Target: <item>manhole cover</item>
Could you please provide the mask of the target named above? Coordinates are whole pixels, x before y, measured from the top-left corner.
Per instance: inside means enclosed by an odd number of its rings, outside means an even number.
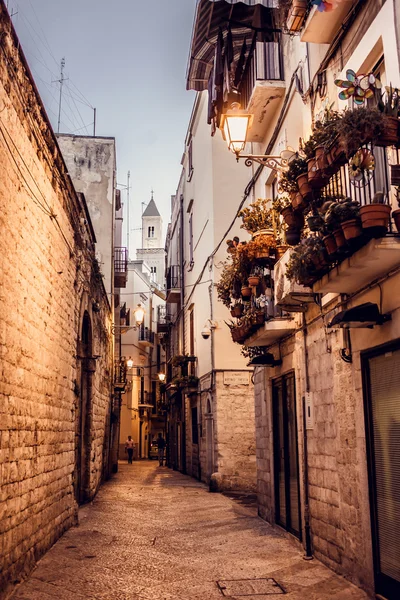
[[[265,579],[250,579],[217,581],[217,585],[223,596],[237,598],[243,597],[250,598],[254,597],[257,600],[263,600],[264,597],[275,594],[284,594],[286,593],[283,587],[278,584],[274,578],[267,578]]]

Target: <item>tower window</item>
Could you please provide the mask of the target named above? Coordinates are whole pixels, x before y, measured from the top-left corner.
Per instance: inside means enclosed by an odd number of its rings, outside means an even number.
[[[157,273],[157,269],[156,266],[154,266],[150,267],[150,269],[152,274],[156,274]]]
[[[148,229],[148,238],[154,238],[155,234],[155,230],[154,226],[149,226]]]

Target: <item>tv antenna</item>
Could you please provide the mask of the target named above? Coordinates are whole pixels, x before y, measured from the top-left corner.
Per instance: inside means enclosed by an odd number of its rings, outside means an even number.
[[[61,116],[62,102],[62,94],[64,81],[66,81],[69,79],[64,77],[65,60],[65,56],[61,59],[60,78],[61,79],[53,81],[53,83],[59,83],[60,85],[59,105],[58,120],[57,133],[60,133]]]

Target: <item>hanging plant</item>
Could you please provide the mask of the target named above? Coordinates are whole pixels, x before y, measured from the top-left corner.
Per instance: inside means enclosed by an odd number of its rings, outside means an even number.
[[[357,75],[353,70],[349,69],[346,72],[347,80],[338,79],[334,82],[336,86],[343,88],[343,89],[339,94],[339,99],[346,100],[353,96],[355,104],[363,105],[366,99],[373,97],[376,89],[381,89],[382,85],[379,79],[378,79],[371,73],[366,75],[362,74]]]

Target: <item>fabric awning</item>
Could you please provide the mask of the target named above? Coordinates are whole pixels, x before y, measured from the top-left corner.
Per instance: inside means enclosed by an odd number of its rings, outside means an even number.
[[[191,47],[187,72],[187,89],[202,91],[206,89],[212,68],[219,29],[223,28],[224,37],[227,35],[227,27],[229,23],[232,32],[234,56],[234,63],[239,60],[244,40],[250,41],[255,31],[273,31],[273,10],[277,5],[276,0],[198,0],[193,30]]]

